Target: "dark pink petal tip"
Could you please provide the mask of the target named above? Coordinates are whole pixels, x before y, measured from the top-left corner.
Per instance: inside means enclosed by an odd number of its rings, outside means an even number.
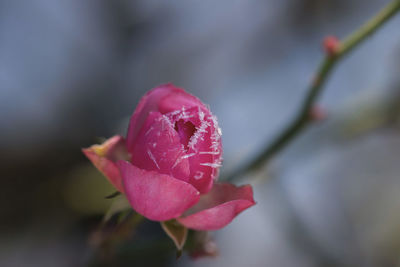
[[[190,184],[167,175],[152,171],[140,169],[126,161],[120,161],[116,163],[120,169],[126,196],[134,210],[150,220],[159,221],[164,221],[179,217],[185,211],[198,202],[200,193]]]
[[[126,149],[125,141],[123,137],[117,135],[106,140],[103,144],[97,145],[92,145],[91,147],[82,149],[82,151],[89,159],[95,166],[95,167],[103,173],[110,182],[118,191],[123,192],[122,182],[118,167],[117,167],[115,161],[123,159],[129,159],[129,155]]]
[[[180,223],[189,228],[197,230],[217,230],[222,228],[228,224],[241,212],[255,204],[252,187],[248,185],[237,187],[231,184],[225,183],[216,183],[208,194],[202,196],[197,204],[189,210],[188,215],[182,217],[177,219]]]

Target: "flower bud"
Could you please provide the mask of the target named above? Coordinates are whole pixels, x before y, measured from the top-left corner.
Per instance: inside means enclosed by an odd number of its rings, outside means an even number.
[[[234,217],[242,211],[254,205],[252,188],[248,185],[239,187],[226,183],[216,183],[222,159],[222,150],[221,133],[217,119],[206,106],[197,98],[181,89],[170,84],[166,84],[149,91],[140,101],[130,120],[126,139],[120,136],[112,137],[102,145],[95,145],[82,151],[119,191],[125,195],[134,210],[150,220],[163,221],[174,219],[185,227],[198,230],[215,230],[223,227],[232,221]]]

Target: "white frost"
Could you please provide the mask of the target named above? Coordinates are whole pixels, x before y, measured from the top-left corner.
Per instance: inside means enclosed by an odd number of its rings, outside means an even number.
[[[198,153],[200,154],[204,154],[217,155],[221,152],[217,151],[202,151]]]
[[[192,154],[187,154],[181,157],[183,159],[185,159],[196,155],[196,153],[190,153]]]
[[[154,163],[159,170],[160,168],[154,156],[150,150],[149,148],[147,151],[147,152],[150,158]]]
[[[197,171],[195,175],[192,177],[197,180],[198,180],[202,178],[204,174],[203,172],[199,171]]]
[[[172,169],[173,169],[182,161],[182,157],[178,157],[175,162],[171,168]]]
[[[200,163],[200,165],[205,166],[207,166],[213,168],[218,168],[222,166],[221,164],[217,162],[212,163],[208,163],[209,162],[205,163]]]
[[[200,127],[196,127],[196,130],[192,137],[191,137],[188,146],[195,150],[196,150],[195,147],[199,139],[204,140],[204,134],[207,133],[207,128],[211,126],[211,124],[207,121],[205,119],[205,115],[199,108],[199,112],[198,114],[200,121]]]
[[[146,131],[145,136],[146,136],[155,128],[152,126]]]

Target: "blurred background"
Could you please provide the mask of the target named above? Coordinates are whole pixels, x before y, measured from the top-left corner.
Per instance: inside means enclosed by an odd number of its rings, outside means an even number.
[[[241,0],[219,1],[90,0],[86,1],[18,0],[0,0],[0,171],[1,175],[0,212],[0,266],[250,266],[309,267],[320,266],[400,266],[400,73],[400,16],[393,18],[376,34],[339,63],[318,102],[328,112],[328,118],[308,128],[261,172],[251,173],[240,182],[254,184],[257,205],[237,217],[229,226],[212,234],[219,249],[219,257],[192,260],[185,254],[177,262],[172,242],[165,237],[157,223],[144,222],[119,250],[114,258],[103,260],[90,243],[104,212],[111,202],[103,197],[114,191],[79,150],[117,133],[125,134],[129,118],[140,98],[146,91],[162,83],[172,82],[201,98],[218,117],[223,132],[224,162],[222,173],[226,173],[256,153],[285,127],[298,110],[314,71],[322,57],[321,41],[326,35],[334,34],[341,38],[356,29],[389,1],[379,0],[282,0],[249,1]]]

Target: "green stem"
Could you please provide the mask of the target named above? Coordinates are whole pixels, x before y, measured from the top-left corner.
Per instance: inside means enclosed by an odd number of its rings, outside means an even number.
[[[400,0],[395,0],[390,3],[382,9],[372,18],[368,21],[355,32],[346,38],[342,43],[338,52],[339,55],[342,56],[346,54],[371,35],[377,30],[388,20],[400,10]]]
[[[277,137],[270,145],[266,146],[264,150],[252,160],[246,164],[240,167],[222,180],[232,181],[240,177],[247,172],[251,170],[257,169],[263,165],[284,148],[310,123],[310,112],[317,98],[321,92],[327,79],[332,71],[335,64],[377,30],[389,19],[400,10],[400,0],[394,0],[386,6],[372,18],[357,30],[342,41],[339,45],[334,55],[327,53],[319,66],[316,72],[314,80],[309,87],[308,92],[304,100],[299,113],[294,119]]]

